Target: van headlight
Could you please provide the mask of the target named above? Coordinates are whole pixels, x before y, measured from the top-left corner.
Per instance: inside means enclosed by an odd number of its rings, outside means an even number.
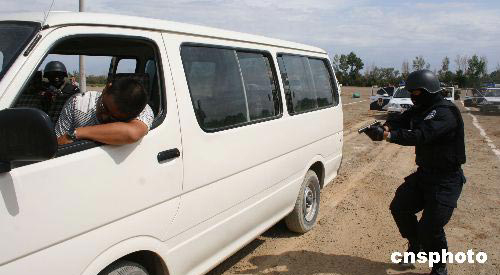
[[[483,105],[489,105],[493,103],[486,100],[484,100],[484,101],[480,103]]]

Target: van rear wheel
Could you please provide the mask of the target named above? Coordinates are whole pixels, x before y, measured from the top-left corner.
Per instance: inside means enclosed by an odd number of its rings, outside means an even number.
[[[286,224],[289,230],[299,233],[305,233],[312,229],[316,222],[319,210],[320,198],[320,186],[318,177],[314,171],[309,170],[305,176],[293,210],[285,219]]]
[[[142,266],[136,263],[129,261],[117,261],[117,262],[110,265],[100,272],[99,273],[98,275],[149,275],[149,274],[146,269]]]

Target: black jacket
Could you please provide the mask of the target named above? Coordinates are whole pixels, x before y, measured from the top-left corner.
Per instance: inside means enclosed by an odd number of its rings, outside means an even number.
[[[416,159],[416,163],[419,167],[442,172],[458,170],[462,164],[466,161],[464,135],[464,124],[459,110],[453,103],[439,96],[430,104],[424,108],[413,107],[396,117],[387,120],[385,124],[390,128],[390,142],[406,146],[415,146]]]

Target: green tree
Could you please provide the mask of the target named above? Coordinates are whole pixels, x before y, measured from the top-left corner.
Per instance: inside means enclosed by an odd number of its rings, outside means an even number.
[[[382,73],[382,83],[380,83],[384,86],[393,85],[397,85],[399,81],[399,71],[394,69],[395,68],[383,68],[381,69]]]
[[[412,66],[414,71],[425,69],[429,69],[430,68],[430,64],[426,62],[422,55],[416,57],[415,58],[412,62]]]
[[[495,83],[500,84],[500,65],[497,65],[497,66],[496,70],[490,73],[490,77],[491,81]]]
[[[461,70],[457,70],[454,79],[454,83],[459,86],[459,87],[464,88],[467,86],[467,79],[465,73]]]
[[[336,77],[338,82],[340,83],[344,83],[345,76],[343,71],[341,71],[340,66],[340,56],[337,54],[336,53],[332,60],[332,65],[335,72]]]
[[[360,72],[363,68],[364,64],[361,58],[357,57],[355,53],[353,51],[347,55],[342,54],[338,59],[339,63],[338,67],[342,75],[343,80],[343,84],[348,85],[357,85],[362,84],[362,79]]]
[[[481,79],[487,75],[487,61],[486,57],[479,57],[476,55],[474,55],[467,61],[468,67],[466,75],[467,79],[467,84],[471,86],[472,87],[479,87],[481,83]]]
[[[363,77],[364,79],[364,86],[370,86],[379,85],[380,80],[382,76],[380,68],[374,65],[367,67],[366,70],[365,69]]]
[[[449,70],[450,59],[446,56],[447,57],[443,58],[441,68],[438,72],[438,76],[440,81],[449,85],[450,85],[453,83],[453,79],[454,77],[452,72],[450,71]]]
[[[374,86],[372,85],[385,86],[396,85],[400,80],[400,76],[399,71],[392,68],[380,68],[373,65],[372,68],[367,69],[363,77],[363,82],[365,86]]]

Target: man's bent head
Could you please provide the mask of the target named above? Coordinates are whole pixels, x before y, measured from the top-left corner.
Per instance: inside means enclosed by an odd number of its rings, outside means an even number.
[[[117,122],[119,121],[124,122],[129,121],[138,116],[145,107],[147,103],[147,95],[143,86],[141,83],[131,78],[125,78],[117,81],[105,88],[98,102],[97,109],[97,116],[102,123]]]

